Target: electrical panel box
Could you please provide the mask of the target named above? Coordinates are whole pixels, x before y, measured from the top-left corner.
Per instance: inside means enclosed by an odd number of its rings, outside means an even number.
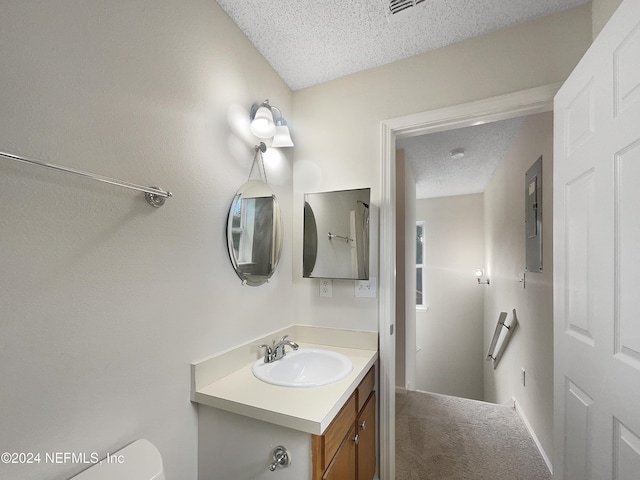
[[[542,155],[537,160],[526,173],[525,191],[526,199],[525,203],[526,209],[525,215],[526,235],[526,252],[525,271],[530,272],[543,272],[542,241]]]

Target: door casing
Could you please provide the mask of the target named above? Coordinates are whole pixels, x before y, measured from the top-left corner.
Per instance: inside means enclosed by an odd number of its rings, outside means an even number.
[[[434,133],[551,111],[553,107],[553,99],[562,83],[556,83],[530,89],[440,109],[388,119],[381,122],[380,131],[380,164],[381,178],[380,233],[379,336],[380,349],[379,376],[380,390],[379,404],[380,462],[379,475],[381,480],[395,480],[395,323],[395,274],[396,270],[395,253],[396,209],[395,194],[395,157],[396,139]],[[415,338],[407,341],[415,343]]]

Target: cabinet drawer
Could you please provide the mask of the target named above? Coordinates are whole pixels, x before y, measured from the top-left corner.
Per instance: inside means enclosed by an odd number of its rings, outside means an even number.
[[[369,396],[375,387],[375,366],[373,366],[366,375],[359,385],[356,391],[357,401],[357,411],[359,412],[362,408],[366,402]]]
[[[326,468],[338,450],[346,435],[350,430],[354,424],[356,417],[356,394],[352,395],[326,430],[322,436],[314,436],[314,443],[319,442],[321,460],[319,465],[322,470]]]

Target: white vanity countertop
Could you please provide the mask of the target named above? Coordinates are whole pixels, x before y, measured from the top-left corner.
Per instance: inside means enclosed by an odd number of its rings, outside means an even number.
[[[279,338],[284,334],[289,334],[289,339],[298,343],[301,348],[317,348],[335,351],[345,355],[353,362],[353,369],[347,377],[333,384],[318,387],[296,388],[271,385],[256,378],[252,372],[252,366],[258,358],[257,343],[253,342],[232,351],[192,365],[192,401],[209,406],[316,435],[322,434],[377,359],[377,333],[322,329],[297,325],[273,334],[273,338]],[[202,373],[216,363],[229,365],[235,357],[237,363],[247,359],[246,348],[253,352],[251,362],[238,365],[232,372]],[[338,343],[340,346],[326,343]]]

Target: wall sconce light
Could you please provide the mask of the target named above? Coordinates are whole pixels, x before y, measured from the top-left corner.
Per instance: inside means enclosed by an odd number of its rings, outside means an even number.
[[[489,279],[485,274],[485,273],[484,269],[480,268],[474,270],[474,276],[476,277],[478,284],[490,284],[490,280]]]
[[[263,139],[273,138],[271,147],[294,147],[286,121],[283,117],[279,107],[271,106],[267,98],[262,104],[254,104],[251,109],[250,114],[250,131],[257,137]],[[278,115],[274,118],[273,110],[277,111]]]

